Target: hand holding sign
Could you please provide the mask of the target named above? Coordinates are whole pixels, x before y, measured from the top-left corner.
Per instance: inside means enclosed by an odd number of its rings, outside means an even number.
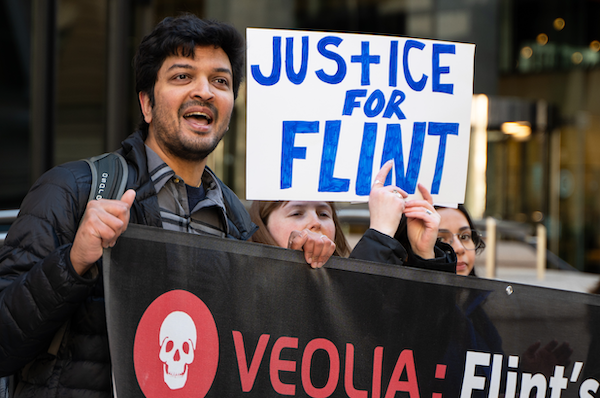
[[[573,349],[568,342],[564,342],[559,345],[558,341],[553,339],[544,346],[542,348],[540,340],[530,345],[522,355],[522,369],[531,372],[541,373],[548,377],[552,375],[556,366],[562,366],[566,367],[571,363],[570,358],[573,353]]]
[[[325,235],[305,229],[302,231],[292,231],[289,238],[288,248],[295,250],[303,250],[304,252],[306,262],[313,268],[321,268],[334,252],[336,246],[334,242]]]
[[[441,218],[433,206],[433,200],[431,194],[422,184],[418,184],[419,191],[423,197],[423,200],[413,200],[406,203],[405,208],[405,214],[407,218],[407,224],[408,236],[413,252],[424,259],[430,259],[435,258],[434,247],[437,240],[438,230]]]
[[[125,192],[121,200],[106,200],[108,199],[95,200],[88,202],[85,213],[77,231],[70,253],[70,257],[73,267],[78,274],[82,275],[101,257],[104,249],[114,246],[118,237],[127,229],[130,213],[130,209],[136,195],[135,191],[131,189]]]
[[[384,182],[394,163],[390,160],[384,164],[377,175],[369,196],[370,228],[387,235],[393,237],[397,231],[402,214],[405,208],[405,199],[408,195],[401,189],[393,185],[384,186]]]

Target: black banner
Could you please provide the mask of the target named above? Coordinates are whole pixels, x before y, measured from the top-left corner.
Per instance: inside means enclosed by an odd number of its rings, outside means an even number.
[[[306,265],[301,252],[250,243],[187,234],[131,225],[114,248],[104,253],[104,270],[108,328],[116,394],[120,397],[255,397],[278,396],[376,398],[407,397],[413,398],[526,397],[600,397],[600,296],[576,293],[348,259],[331,258],[324,269],[313,270]]]

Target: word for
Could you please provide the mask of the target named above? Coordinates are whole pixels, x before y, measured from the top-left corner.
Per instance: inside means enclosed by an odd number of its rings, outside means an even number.
[[[110,175],[106,172],[103,172],[101,176],[101,182],[98,186],[98,195],[96,195],[95,199],[98,200],[102,199],[103,197],[102,192],[104,192],[106,187],[107,180],[109,176]]]
[[[354,374],[354,346],[347,342],[345,354],[341,357],[337,348],[329,339],[317,338],[309,342],[304,348],[300,365],[300,370],[302,387],[308,396],[315,398],[325,398],[331,396],[337,387],[340,378],[341,358],[345,357],[343,383],[346,394],[349,398],[381,398],[383,355],[383,347],[376,347],[373,356],[373,374],[371,391],[356,389],[353,382]],[[298,350],[298,338],[292,337],[279,337],[273,345],[269,360],[269,373],[271,384],[275,392],[281,395],[295,395],[297,385],[284,383],[280,380],[280,372],[296,372],[298,363],[294,361],[280,358],[283,350]],[[242,333],[238,331],[232,331],[240,376],[242,392],[248,392],[252,390],[258,371],[263,359],[270,336],[266,334],[261,335],[253,355],[248,364]],[[399,356],[387,387],[384,398],[394,398],[397,392],[408,392],[410,397],[419,397],[416,369],[412,350],[404,349]],[[326,384],[322,387],[315,387],[311,378],[311,363],[313,356],[317,350],[323,350],[329,358],[329,372]],[[445,365],[438,365],[436,372],[436,378],[445,378]]]
[[[274,36],[272,45],[273,51],[273,61],[270,74],[266,77],[261,71],[259,65],[251,65],[251,76],[259,84],[265,86],[271,86],[280,82],[282,66],[284,62],[286,75],[291,83],[298,85],[303,83],[308,71],[309,55],[309,36],[302,36],[301,64],[298,73],[294,68],[294,37],[286,37],[285,61],[282,60],[282,36]],[[398,78],[398,66],[401,61],[405,81],[410,88],[415,91],[421,91],[425,88],[429,75],[423,74],[415,79],[416,73],[410,69],[412,51],[423,51],[428,44],[415,40],[405,40],[402,57],[399,56],[399,41],[390,41],[388,73],[388,83],[390,87],[396,87]],[[343,81],[347,73],[348,64],[343,56],[331,49],[331,47],[339,47],[343,39],[336,36],[327,36],[320,39],[317,44],[317,51],[321,56],[334,62],[337,66],[337,71],[332,75],[328,74],[322,69],[315,71],[317,78],[327,84],[338,84]],[[455,44],[433,43],[431,63],[432,91],[442,93],[453,94],[453,83],[441,83],[441,74],[450,74],[450,67],[440,65],[440,54],[455,54]],[[370,41],[361,41],[361,54],[350,55],[350,63],[360,64],[361,70],[361,86],[370,86],[371,65],[381,64],[381,55],[370,55]]]
[[[476,376],[476,367],[490,367],[491,359],[491,369],[488,390],[488,398],[499,398],[502,373],[503,354],[494,354],[479,352],[468,351],[466,357],[465,370],[460,398],[470,398],[474,390],[485,390],[487,381],[487,376]],[[570,379],[564,376],[565,366],[555,366],[553,375],[547,381],[545,375],[541,373],[534,374],[523,372],[521,378],[519,397],[530,397],[532,392],[535,391],[535,398],[546,397],[546,392],[549,387],[551,398],[560,398],[562,391],[568,388],[569,382],[576,383],[583,367],[583,362],[575,362]],[[506,373],[504,398],[516,398],[517,392],[518,372],[509,370]],[[579,388],[579,398],[590,398],[595,397],[600,385],[597,380],[590,378],[582,382]],[[508,369],[517,369],[519,364],[519,356],[508,356]]]
[[[377,116],[386,108],[382,118],[390,118],[393,114],[400,120],[406,119],[404,113],[400,110],[399,105],[405,100],[406,96],[402,91],[396,90],[393,91],[386,106],[385,96],[381,90],[374,90],[369,96],[363,107],[363,111],[367,117],[372,118]],[[367,90],[347,90],[342,113],[345,116],[351,116],[354,108],[360,107],[361,105],[357,98],[366,97]]]
[[[393,158],[396,185],[410,194],[414,194],[419,174],[426,134],[430,136],[439,136],[439,143],[434,175],[430,191],[433,195],[439,193],[443,172],[448,136],[458,136],[459,123],[415,122],[413,126],[412,139],[406,169],[406,173],[402,144],[402,130],[400,124],[387,124],[381,160],[381,165]],[[341,120],[325,121],[325,127],[318,187],[318,192],[349,192],[350,179],[333,177],[341,127]],[[320,133],[320,121],[284,121],[281,158],[280,189],[288,189],[293,186],[292,175],[294,159],[306,159],[307,147],[295,146],[295,138],[296,134]],[[355,187],[356,195],[367,196],[370,192],[378,123],[365,123],[363,133]],[[391,185],[391,174],[388,174],[385,185]]]

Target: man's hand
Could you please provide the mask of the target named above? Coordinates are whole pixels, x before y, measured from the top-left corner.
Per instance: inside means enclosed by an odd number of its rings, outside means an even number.
[[[422,184],[418,184],[418,188],[424,200],[412,200],[407,202],[405,206],[405,214],[407,218],[407,233],[413,252],[424,259],[431,259],[435,258],[434,246],[437,240],[437,236],[441,217],[432,205],[433,199],[430,193]]]
[[[85,213],[78,229],[71,249],[70,256],[71,262],[75,270],[79,275],[83,275],[102,255],[103,249],[114,246],[118,237],[126,230],[129,221],[130,209],[137,193],[133,190],[127,190],[120,200],[93,200],[88,202]]]
[[[326,236],[306,229],[299,231],[292,231],[288,241],[288,249],[299,250],[303,250],[304,252],[306,262],[313,268],[321,268],[325,263],[333,254],[336,247],[335,243]]]
[[[567,367],[570,363],[570,358],[573,352],[573,351],[568,342],[564,342],[559,345],[558,340],[552,340],[542,347],[541,346],[541,342],[538,341],[529,346],[522,356],[522,362],[521,366],[524,371],[536,373],[542,373],[549,378],[553,374],[555,366],[559,365]]]
[[[369,196],[370,228],[387,235],[393,237],[398,229],[400,220],[405,209],[405,199],[408,195],[401,189],[393,185],[383,186],[387,176],[393,165],[393,161],[388,161],[382,167],[376,176],[376,179],[373,185]]]

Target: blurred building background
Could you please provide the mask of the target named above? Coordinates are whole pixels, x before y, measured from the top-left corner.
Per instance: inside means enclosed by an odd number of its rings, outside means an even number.
[[[186,10],[201,16],[230,22],[243,32],[246,27],[294,28],[376,33],[476,43],[476,53],[471,154],[466,203],[477,220],[490,216],[502,221],[526,227],[541,223],[547,227],[547,244],[551,252],[581,271],[600,273],[600,152],[600,92],[600,0],[0,0],[0,209],[16,209],[33,181],[53,165],[117,149],[119,142],[133,131],[139,120],[139,110],[133,86],[131,59],[139,41],[160,19]],[[245,190],[245,104],[242,86],[229,133],[208,163],[243,199]]]

